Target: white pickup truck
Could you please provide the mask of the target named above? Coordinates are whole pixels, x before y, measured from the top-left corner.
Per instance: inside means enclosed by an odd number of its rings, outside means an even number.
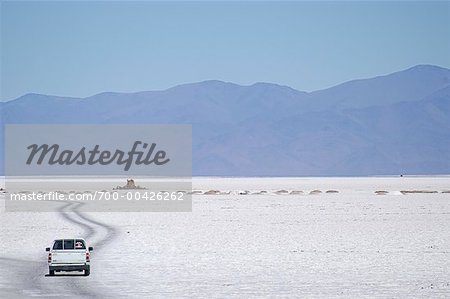
[[[90,275],[90,253],[93,249],[93,247],[87,247],[84,239],[77,238],[75,239],[60,239],[54,240],[52,247],[45,248],[48,254],[49,275],[53,276],[55,272],[66,271],[84,271],[84,275],[86,276]]]

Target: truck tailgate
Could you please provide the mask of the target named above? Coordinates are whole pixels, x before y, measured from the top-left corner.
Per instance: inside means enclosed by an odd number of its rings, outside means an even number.
[[[86,262],[86,252],[83,248],[83,250],[54,250],[52,253],[52,264],[81,264]]]

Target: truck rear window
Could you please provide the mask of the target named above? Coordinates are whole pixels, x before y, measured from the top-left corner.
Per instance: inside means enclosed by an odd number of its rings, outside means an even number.
[[[62,250],[63,248],[63,244],[62,240],[57,240],[54,242],[53,249],[56,250]]]
[[[72,239],[68,240],[64,240],[64,250],[67,250],[74,249],[74,240]]]
[[[67,250],[82,249],[86,249],[86,246],[84,240],[80,239],[65,239],[63,240],[57,240],[54,242],[53,249],[56,250]]]
[[[76,239],[75,242],[75,249],[86,249],[84,241],[80,239]]]

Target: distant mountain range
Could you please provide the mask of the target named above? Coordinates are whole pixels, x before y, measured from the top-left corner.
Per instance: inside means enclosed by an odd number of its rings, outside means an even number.
[[[3,123],[55,123],[177,124],[193,124],[193,175],[246,176],[315,176],[425,174],[450,174],[450,69],[428,65],[419,65],[406,70],[374,78],[350,81],[331,88],[308,93],[275,84],[261,83],[245,86],[219,81],[208,81],[177,86],[163,91],[148,91],[132,93],[105,92],[86,98],[69,98],[36,94],[28,94],[11,101],[0,103]]]

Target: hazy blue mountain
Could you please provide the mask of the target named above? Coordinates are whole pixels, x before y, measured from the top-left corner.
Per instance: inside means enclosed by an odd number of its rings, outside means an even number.
[[[333,107],[331,106],[361,108],[376,105],[383,105],[394,104],[403,101],[417,101],[434,92],[449,85],[450,83],[450,70],[436,66],[424,65],[419,65],[409,69],[384,76],[381,76],[369,79],[354,80],[323,90],[312,92],[310,96],[313,98],[316,105],[320,103],[322,107]]]
[[[450,70],[436,66],[420,65],[409,69],[384,76],[347,82],[327,89],[308,93],[275,84],[261,83],[245,86],[218,81],[208,81],[177,86],[166,90],[131,93],[103,93],[82,99],[31,94],[0,104],[4,123],[152,123],[156,124],[179,123],[193,124],[193,166],[195,175],[288,175],[357,175],[408,174],[450,174]]]

